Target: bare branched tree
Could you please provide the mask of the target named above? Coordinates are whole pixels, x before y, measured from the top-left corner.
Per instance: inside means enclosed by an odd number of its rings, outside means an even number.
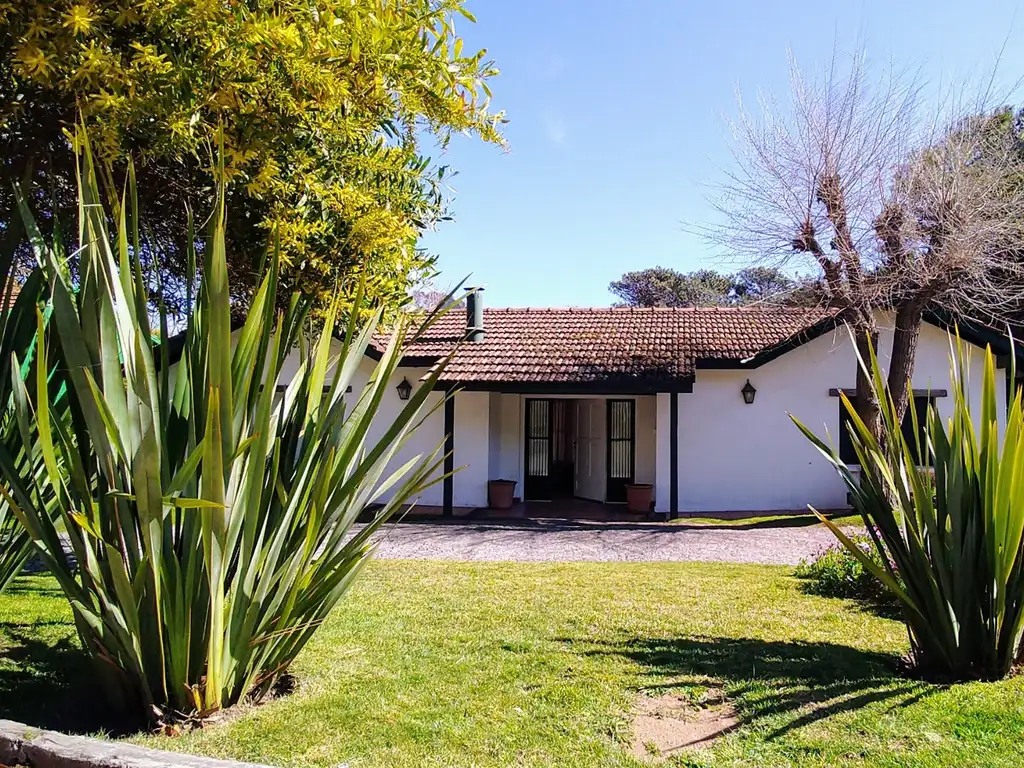
[[[909,399],[908,387],[924,312],[939,307],[959,317],[998,322],[1017,306],[1024,286],[1024,184],[1012,183],[1024,170],[1024,157],[1009,131],[994,128],[1007,112],[992,106],[991,85],[979,96],[965,88],[938,100],[927,98],[919,75],[891,70],[873,77],[862,55],[844,64],[838,53],[821,77],[808,80],[791,60],[791,97],[786,103],[761,95],[753,112],[740,103],[739,117],[731,124],[735,165],[719,186],[713,202],[725,223],[704,229],[704,235],[750,262],[789,269],[810,268],[821,276],[821,303],[842,313],[863,356],[876,336],[879,309],[894,313],[894,335],[887,383],[902,418]],[[877,431],[879,405],[863,372],[857,372],[857,410],[866,423]]]
[[[452,288],[444,289],[439,287],[434,277],[427,277],[418,281],[410,292],[410,301],[407,308],[411,311],[432,311],[446,302],[452,300],[451,293]],[[461,306],[464,301],[458,300],[452,306]]]

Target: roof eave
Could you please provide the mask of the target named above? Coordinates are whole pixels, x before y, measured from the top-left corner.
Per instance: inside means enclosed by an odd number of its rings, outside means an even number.
[[[463,391],[494,392],[509,394],[558,395],[588,394],[593,395],[652,395],[660,393],[689,393],[693,391],[694,375],[689,375],[671,379],[646,379],[642,377],[617,378],[582,381],[516,381],[476,380],[452,378],[440,378],[437,386],[447,389],[459,389]]]

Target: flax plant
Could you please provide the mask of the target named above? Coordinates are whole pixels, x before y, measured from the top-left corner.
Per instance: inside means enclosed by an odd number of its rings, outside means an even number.
[[[401,462],[397,455],[440,398],[428,396],[444,366],[436,367],[393,419],[370,426],[390,390],[408,328],[400,322],[363,388],[348,394],[378,326],[379,314],[363,327],[353,317],[335,340],[335,310],[306,344],[307,304],[299,295],[278,303],[278,259],[274,252],[242,326],[233,335],[225,250],[225,204],[221,195],[203,253],[201,281],[187,318],[181,358],[171,359],[167,314],[158,298],[149,296],[143,276],[136,193],[131,180],[118,205],[104,207],[88,142],[79,141],[80,239],[76,280],[24,211],[26,224],[52,293],[52,317],[48,328],[37,313],[35,341],[43,358],[58,353],[70,408],[59,409],[43,369],[11,370],[17,419],[32,428],[20,434],[25,448],[43,456],[45,472],[25,472],[9,447],[0,444],[0,466],[9,487],[2,495],[30,534],[70,602],[81,641],[115,700],[157,722],[198,717],[269,693],[356,578],[373,551],[372,534],[400,508],[441,477],[442,447]],[[290,354],[300,358],[294,377],[285,375]],[[358,517],[372,515],[365,527],[353,529]],[[64,549],[70,549],[79,568],[69,566]],[[422,333],[436,318],[433,314],[417,326]]]
[[[21,474],[30,474],[44,470],[41,455],[28,440],[29,449],[25,450],[16,415],[11,386],[11,366],[22,366],[27,371],[38,362],[33,352],[35,325],[35,307],[43,289],[42,275],[38,270],[33,272],[23,284],[17,285],[14,269],[13,250],[6,247],[0,256],[0,327],[0,442],[4,445]],[[7,502],[0,497],[0,591],[4,590],[22,570],[34,551],[31,537]],[[21,291],[15,297],[14,292],[16,284]]]
[[[984,351],[980,398],[972,404],[969,377],[969,352],[958,335],[951,345],[951,416],[944,420],[933,405],[928,409],[925,444],[920,446],[914,409],[907,411],[914,425],[912,441],[905,436],[873,350],[866,365],[882,407],[882,440],[875,438],[845,396],[852,441],[861,469],[859,477],[841,460],[838,451],[797,421],[797,426],[838,471],[852,495],[853,505],[863,518],[879,559],[867,557],[838,526],[818,515],[842,543],[899,600],[910,637],[913,661],[923,674],[956,679],[999,679],[1008,674],[1019,654],[1024,623],[1024,414],[1020,389],[1005,404],[997,401],[995,356],[989,348]],[[1005,410],[1005,429],[1000,428],[999,410]]]

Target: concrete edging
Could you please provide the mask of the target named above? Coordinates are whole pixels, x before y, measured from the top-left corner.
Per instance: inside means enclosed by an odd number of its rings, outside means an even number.
[[[125,743],[104,741],[87,737],[67,735],[35,728],[13,721],[0,719],[0,765],[26,765],[35,768],[161,768],[167,766],[174,768],[272,768],[269,766],[208,758],[145,748]]]

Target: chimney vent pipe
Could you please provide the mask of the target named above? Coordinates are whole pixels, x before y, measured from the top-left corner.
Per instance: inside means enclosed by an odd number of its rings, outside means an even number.
[[[465,297],[466,305],[466,340],[472,342],[481,342],[485,339],[484,319],[483,287],[472,287],[466,289],[467,293]]]

